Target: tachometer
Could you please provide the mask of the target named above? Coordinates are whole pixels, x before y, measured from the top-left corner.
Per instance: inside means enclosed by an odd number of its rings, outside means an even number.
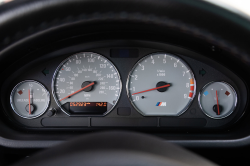
[[[105,115],[113,109],[117,102],[119,98],[121,90],[121,83],[120,76],[115,66],[107,59],[101,55],[91,52],[82,52],[71,56],[62,62],[59,66],[54,74],[52,83],[53,95],[58,105],[66,114],[71,115]]]
[[[192,71],[185,62],[178,57],[168,53],[155,53],[147,56],[141,59],[133,68],[128,77],[127,84],[127,90],[128,96],[132,104],[138,112],[145,116],[177,116],[183,113],[188,107],[191,103],[195,95],[196,85],[194,77]]]

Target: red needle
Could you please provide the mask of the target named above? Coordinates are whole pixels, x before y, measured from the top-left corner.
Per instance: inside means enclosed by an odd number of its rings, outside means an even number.
[[[60,100],[61,101],[79,92],[95,84],[95,82],[94,82],[90,83],[90,84],[86,86],[71,94]]]
[[[133,95],[142,93],[154,90],[160,89],[165,87],[169,87],[171,85],[169,84],[165,85],[159,87],[146,90],[135,93],[131,94]]]
[[[217,91],[216,89],[216,95],[217,105],[218,115],[220,115],[219,106],[219,104]]]
[[[31,114],[31,110],[30,97],[30,90],[28,90],[29,100],[29,114]]]

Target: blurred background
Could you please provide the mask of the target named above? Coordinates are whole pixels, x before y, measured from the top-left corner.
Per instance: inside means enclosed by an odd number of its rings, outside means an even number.
[[[247,15],[249,18],[250,14],[250,0],[203,0],[214,4],[215,4],[219,6],[221,6],[225,8],[229,9],[234,12],[242,15]],[[6,3],[7,3],[15,0],[0,0],[0,5]],[[21,1],[23,0],[19,0],[17,1]]]

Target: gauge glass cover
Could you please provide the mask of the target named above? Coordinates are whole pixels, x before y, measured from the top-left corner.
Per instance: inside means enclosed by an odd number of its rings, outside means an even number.
[[[236,107],[237,103],[237,96],[236,92],[233,87],[229,84],[225,82],[211,82],[204,86],[202,90],[200,92],[198,98],[200,107],[205,114],[210,117],[214,119],[220,119],[224,118],[228,116],[233,112]]]
[[[21,82],[14,87],[11,93],[10,98],[10,103],[12,108],[16,114],[23,118],[29,119],[36,118],[40,116],[47,110],[50,100],[50,95],[46,88],[40,83],[36,81],[32,80],[27,80],[22,82]]]
[[[172,54],[166,53],[153,53],[143,58],[134,66],[129,75],[127,81],[127,90],[128,96],[132,104],[138,112],[145,116],[178,116],[187,110],[193,99],[195,95],[196,89],[196,84],[194,76],[192,71],[188,65],[180,58]]]
[[[91,52],[83,52],[72,55],[61,63],[54,74],[52,83],[53,95],[58,105],[67,115],[74,116],[96,116],[105,115],[111,111],[114,107],[119,99],[122,86],[119,73],[115,66],[106,58],[99,54]]]

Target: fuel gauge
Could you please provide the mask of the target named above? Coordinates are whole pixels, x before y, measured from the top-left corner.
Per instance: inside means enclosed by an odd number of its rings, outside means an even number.
[[[234,111],[237,104],[237,96],[236,92],[232,86],[225,82],[211,82],[204,86],[204,87],[199,94],[198,98],[200,107],[205,114],[210,117],[216,119],[220,119],[224,118],[228,116]]]
[[[10,98],[10,103],[12,107],[12,108],[16,114],[23,118],[31,119],[34,118],[41,116],[47,109],[49,104],[50,99],[50,95],[46,88],[43,85],[36,81],[31,80],[27,80],[22,82],[21,82],[15,86],[11,93]]]

